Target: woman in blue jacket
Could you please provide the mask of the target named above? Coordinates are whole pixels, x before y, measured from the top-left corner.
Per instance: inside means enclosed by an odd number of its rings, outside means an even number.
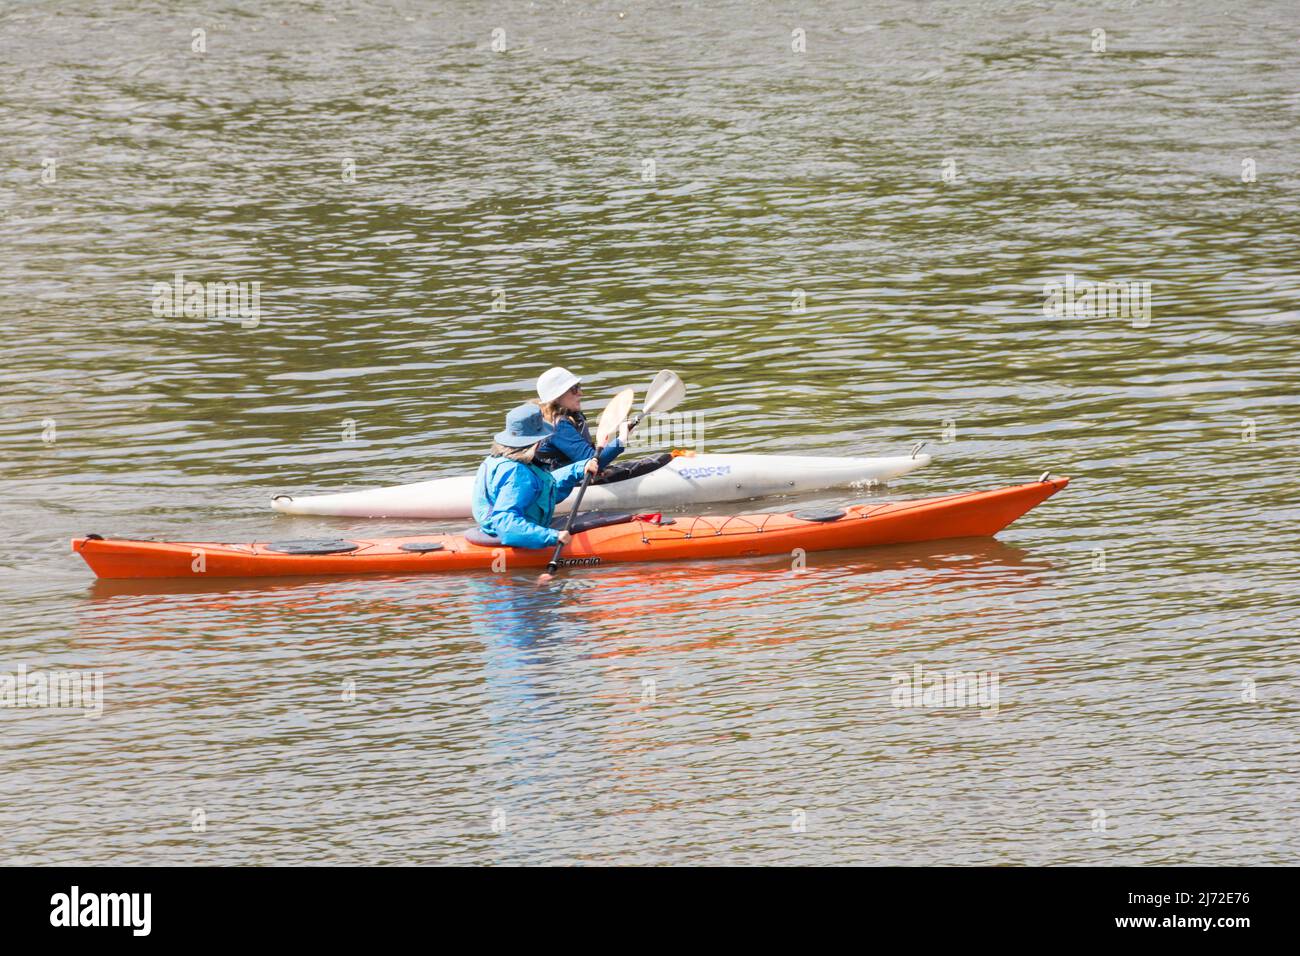
[[[539,445],[533,461],[542,467],[553,470],[591,457],[596,453],[587,421],[581,410],[582,396],[581,379],[566,369],[558,367],[549,370],[539,377],[537,385],[539,402],[544,420],[553,428],[553,434]],[[638,476],[657,469],[671,461],[671,454],[663,454],[609,466],[625,449],[623,441],[615,437],[599,454],[600,477],[593,479],[592,484],[605,484]]]
[[[598,473],[598,458],[591,456],[553,470],[541,467],[534,461],[539,444],[553,435],[554,429],[543,420],[541,409],[530,403],[513,409],[506,417],[506,428],[496,435],[491,451],[478,470],[474,484],[472,505],[473,515],[481,531],[498,539],[505,547],[546,548],[570,541],[570,533],[550,528],[554,507],[581,483],[585,472]]]

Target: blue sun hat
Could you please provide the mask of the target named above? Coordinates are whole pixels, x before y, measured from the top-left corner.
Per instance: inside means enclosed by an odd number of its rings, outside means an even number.
[[[511,410],[506,417],[506,428],[495,436],[496,443],[513,448],[525,448],[551,436],[555,428],[544,420],[540,409],[536,404],[528,403]]]

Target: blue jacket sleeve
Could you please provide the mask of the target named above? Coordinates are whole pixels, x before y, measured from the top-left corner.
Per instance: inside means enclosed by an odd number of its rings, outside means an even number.
[[[600,467],[604,468],[622,453],[625,449],[621,439],[615,437],[602,451],[600,455]]]
[[[585,458],[551,472],[551,477],[556,481],[556,491],[555,500],[557,504],[567,498],[571,491],[582,483],[585,468],[591,456],[590,451]]]
[[[511,547],[528,548],[538,548],[553,547],[558,541],[558,532],[528,520],[524,515],[527,508],[533,501],[537,493],[534,481],[525,468],[516,468],[511,470],[497,491],[491,510],[491,524],[504,545]]]

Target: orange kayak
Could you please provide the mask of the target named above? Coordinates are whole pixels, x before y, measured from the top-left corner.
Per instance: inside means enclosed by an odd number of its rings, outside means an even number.
[[[732,558],[854,548],[954,538],[992,536],[1067,485],[1069,478],[1057,478],[994,490],[885,503],[868,503],[833,512],[801,512],[665,518],[662,523],[642,518],[579,532],[565,549],[561,565],[578,566],[665,560]],[[407,537],[239,544],[111,539],[94,535],[73,539],[72,547],[100,578],[191,578],[341,575],[369,573],[400,574],[474,570],[502,570],[546,566],[551,549],[522,549],[476,544],[457,534],[427,534]]]

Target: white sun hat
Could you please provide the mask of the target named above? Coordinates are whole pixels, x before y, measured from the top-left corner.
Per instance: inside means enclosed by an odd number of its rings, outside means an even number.
[[[539,399],[543,403],[551,402],[563,395],[573,386],[580,383],[580,378],[562,367],[553,367],[541,375],[537,381],[537,391]]]

